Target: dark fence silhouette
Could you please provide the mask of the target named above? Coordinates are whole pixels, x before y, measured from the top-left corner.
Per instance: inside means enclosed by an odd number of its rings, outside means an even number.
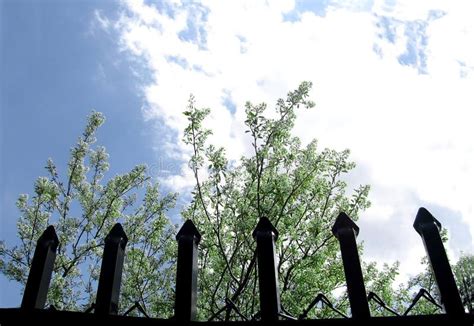
[[[423,325],[435,323],[450,323],[454,325],[474,325],[474,316],[465,313],[450,265],[440,235],[441,223],[424,208],[420,208],[416,216],[413,226],[422,238],[439,291],[441,302],[437,302],[426,290],[421,289],[405,312],[400,313],[387,306],[379,296],[372,292],[366,293],[356,242],[359,228],[345,213],[340,213],[332,228],[332,232],[339,242],[346,281],[351,314],[350,318],[343,312],[336,309],[324,294],[319,293],[299,317],[290,316],[282,307],[280,300],[275,248],[278,232],[269,220],[264,217],[260,219],[252,235],[256,242],[260,304],[260,311],[252,317],[243,316],[231,299],[226,299],[226,305],[205,323],[220,324],[255,324],[259,322],[298,325],[306,324],[317,325],[358,325],[361,321],[365,325],[401,325],[408,322]],[[202,237],[192,221],[186,220],[177,235],[178,249],[175,306],[175,316],[169,319],[149,318],[138,302],[122,315],[118,316],[121,279],[126,247],[128,239],[121,225],[117,222],[106,237],[95,305],[83,312],[58,311],[54,308],[44,309],[59,241],[53,226],[49,226],[38,240],[20,308],[0,309],[0,324],[46,323],[53,325],[74,321],[83,323],[94,322],[111,322],[115,325],[141,325],[194,323],[196,315],[198,260],[198,245]],[[422,297],[444,312],[437,315],[407,316]],[[343,318],[307,320],[308,313],[320,302]],[[226,309],[233,309],[243,320],[239,322],[212,321]],[[369,301],[373,302],[393,315],[393,317],[371,317]],[[127,315],[134,309],[138,309],[145,317],[131,317]]]

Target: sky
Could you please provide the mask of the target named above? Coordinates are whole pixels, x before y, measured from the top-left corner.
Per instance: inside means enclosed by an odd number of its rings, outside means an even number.
[[[104,113],[107,122],[98,132],[98,143],[105,146],[110,155],[111,175],[128,171],[137,164],[145,163],[167,191],[179,191],[182,195],[177,208],[185,204],[194,181],[186,163],[191,153],[181,140],[186,121],[182,113],[192,92],[199,106],[212,108],[207,126],[214,131],[211,141],[224,147],[232,160],[249,153],[249,142],[243,137],[246,101],[274,103],[304,80],[313,82],[312,96],[317,108],[299,112],[294,132],[305,143],[317,138],[321,148],[351,149],[351,158],[358,166],[346,177],[350,188],[369,183],[372,206],[361,214],[359,240],[364,243],[364,260],[391,263],[400,261],[400,282],[422,270],[423,244],[412,226],[418,207],[426,207],[448,230],[447,250],[453,263],[464,253],[474,253],[474,218],[472,185],[474,181],[474,132],[472,128],[474,104],[474,23],[472,17],[473,1],[417,1],[413,0],[359,1],[275,1],[118,1],[0,0],[0,239],[11,245],[17,244],[16,224],[19,214],[14,203],[20,193],[31,193],[34,179],[45,174],[45,162],[49,156],[61,167],[65,167],[70,148],[79,136],[88,114],[94,109]],[[18,285],[0,276],[0,307],[17,307],[21,300]]]

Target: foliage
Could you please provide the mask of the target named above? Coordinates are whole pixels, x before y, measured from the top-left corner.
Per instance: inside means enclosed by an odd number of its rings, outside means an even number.
[[[381,299],[383,300],[388,307],[395,307],[400,303],[394,295],[393,285],[398,272],[399,263],[398,262],[393,265],[384,264],[380,271],[374,263],[369,263],[366,268],[364,278],[371,280],[366,286],[367,293],[373,292]],[[369,303],[372,316],[390,316],[391,314],[386,310],[381,307],[372,300]]]
[[[421,261],[425,266],[425,271],[410,278],[407,284],[401,285],[394,297],[398,307],[399,311],[403,311],[407,308],[407,304],[411,302],[420,289],[422,288],[428,291],[439,304],[441,300],[433,273],[429,265],[428,259],[426,257]],[[456,264],[452,266],[453,273],[458,287],[462,302],[467,312],[474,313],[474,255],[462,255]],[[442,311],[428,301],[422,298],[409,314],[429,314],[442,313]],[[444,231],[444,240],[448,239]]]
[[[463,255],[455,265],[453,269],[457,284],[459,288],[462,301],[465,308],[469,313],[474,314],[474,255]]]
[[[20,195],[16,203],[21,215],[17,223],[20,245],[9,248],[3,243],[0,248],[1,272],[10,279],[25,285],[37,239],[48,225],[54,225],[60,240],[53,277],[48,295],[47,302],[61,309],[79,310],[88,307],[94,300],[103,249],[103,242],[111,227],[118,221],[122,222],[129,239],[126,252],[122,289],[121,308],[126,309],[138,300],[149,312],[164,315],[172,313],[173,289],[174,276],[172,263],[175,258],[175,243],[172,239],[175,230],[164,213],[175,204],[176,194],[160,196],[158,184],[153,182],[143,165],[137,166],[127,173],[114,176],[104,183],[104,177],[109,168],[108,155],[104,147],[98,146],[93,147],[96,131],[104,121],[103,114],[94,111],[89,117],[84,132],[72,150],[65,179],[61,178],[57,168],[50,158],[46,165],[47,177],[39,177],[34,184],[34,193],[31,199],[26,195]],[[140,203],[137,199],[140,193],[143,198]]]
[[[299,138],[291,135],[299,107],[312,108],[315,104],[307,99],[312,84],[304,81],[296,90],[289,93],[286,99],[280,99],[276,102],[275,118],[271,118],[266,104],[246,104],[246,126],[253,151],[252,155],[242,157],[239,162],[229,162],[223,149],[207,143],[210,131],[203,126],[210,109],[196,109],[194,98],[190,98],[185,114],[190,122],[185,130],[184,142],[194,149],[189,165],[193,172],[196,182],[191,203],[182,214],[185,218],[193,220],[202,233],[199,284],[198,310],[202,319],[212,316],[224,306],[227,298],[236,303],[242,315],[251,316],[259,310],[255,244],[250,236],[259,218],[266,215],[280,232],[280,237],[277,243],[278,265],[282,305],[290,314],[299,315],[320,291],[337,302],[339,308],[347,310],[347,297],[339,294],[346,287],[339,252],[339,245],[330,230],[339,212],[344,211],[356,220],[360,212],[369,206],[368,196],[369,186],[361,185],[348,197],[344,176],[356,165],[349,161],[349,151],[318,150],[316,139],[303,147]],[[367,273],[366,281],[373,283],[374,288],[388,290],[383,281],[384,277],[392,280],[397,270],[396,266],[377,272]],[[236,312],[228,309],[218,319],[240,319]],[[323,310],[318,316],[331,316],[330,312]],[[376,271],[372,264],[367,270]]]
[[[425,289],[433,298],[437,302],[441,302],[434,277],[430,269],[428,258],[424,257],[421,264],[425,265],[425,271],[410,278],[407,283],[401,285],[395,295],[395,298],[397,311],[404,312],[408,307],[416,296],[420,289]],[[436,314],[441,312],[437,307],[428,300],[422,297],[410,312],[410,315],[419,315]]]
[[[312,83],[304,82],[284,99],[277,100],[274,114],[269,111],[266,104],[246,104],[246,134],[253,152],[236,162],[228,160],[224,149],[208,143],[211,131],[205,128],[205,119],[211,110],[196,108],[193,96],[185,112],[189,123],[184,132],[184,142],[193,149],[189,164],[196,180],[191,202],[182,212],[183,218],[193,220],[201,232],[198,307],[199,319],[207,319],[224,306],[226,299],[231,299],[245,316],[253,316],[259,309],[255,246],[251,234],[260,217],[267,216],[281,233],[276,245],[282,305],[290,314],[298,316],[321,291],[341,310],[348,313],[348,303],[338,244],[330,230],[338,213],[344,211],[355,220],[370,204],[367,198],[370,186],[362,184],[350,193],[344,178],[355,165],[349,159],[349,151],[319,150],[316,139],[305,145],[292,134],[297,112],[300,108],[312,108],[315,104],[307,99]],[[18,224],[18,234],[22,244],[9,248],[3,242],[0,248],[0,271],[9,278],[25,284],[36,240],[47,225],[54,224],[61,242],[47,302],[61,309],[84,310],[94,301],[103,247],[103,240],[114,223],[121,221],[130,240],[127,246],[120,307],[122,311],[138,301],[150,315],[162,317],[171,316],[174,300],[175,230],[165,213],[174,206],[177,194],[161,195],[157,184],[149,177],[145,166],[137,166],[127,173],[103,181],[108,168],[108,155],[103,147],[94,146],[96,131],[105,119],[101,114],[94,112],[89,119],[83,135],[72,149],[65,180],[61,178],[53,161],[48,159],[46,169],[49,176],[37,178],[33,196],[20,195],[17,204],[21,214]],[[384,266],[381,271],[371,262],[363,267],[368,289],[380,294],[386,302],[391,303],[391,284],[398,271],[396,266]],[[326,309],[313,309],[308,317],[332,317],[334,313]],[[217,319],[240,319],[234,311],[227,309]]]

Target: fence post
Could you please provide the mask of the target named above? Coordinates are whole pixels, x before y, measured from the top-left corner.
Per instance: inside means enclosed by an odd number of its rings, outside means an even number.
[[[277,321],[281,311],[279,289],[275,249],[275,242],[277,239],[279,233],[267,217],[261,217],[252,235],[257,244],[257,261],[259,285],[261,319],[265,322],[270,322]]]
[[[439,231],[441,230],[441,224],[437,219],[433,217],[429,211],[422,207],[418,211],[413,226],[422,238],[424,245],[440,294],[442,304],[447,314],[453,316],[461,316],[465,313],[449,262],[443,244]]]
[[[95,309],[95,313],[100,315],[117,314],[118,312],[119,297],[124,259],[125,249],[128,239],[120,223],[116,223],[113,227],[105,239],[105,243],[97,293]]]
[[[360,262],[357,248],[356,239],[359,232],[359,227],[342,211],[337,218],[332,228],[332,232],[338,240],[340,244],[341,254],[346,280],[348,293],[351,309],[352,318],[365,319],[370,317],[370,313]]]
[[[37,243],[31,265],[27,281],[21,304],[21,308],[26,309],[43,309],[45,305],[49,286],[54,266],[56,256],[56,252],[59,242],[57,235],[53,226],[48,226],[37,241]]]
[[[183,225],[176,236],[176,239],[178,243],[178,255],[177,266],[176,287],[175,310],[175,318],[179,321],[184,322],[196,320],[197,283],[198,265],[198,245],[201,239],[201,235],[191,220],[187,220]]]

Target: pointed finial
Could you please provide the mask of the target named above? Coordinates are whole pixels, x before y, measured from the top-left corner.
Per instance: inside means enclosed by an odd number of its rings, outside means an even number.
[[[430,223],[434,223],[437,226],[438,230],[441,230],[442,226],[440,222],[425,208],[424,207],[420,207],[417,213],[413,226],[416,231],[421,235],[421,230],[422,226]]]
[[[257,225],[252,233],[253,238],[256,238],[257,232],[273,232],[276,241],[278,238],[279,233],[278,231],[273,225],[267,217],[261,217]]]
[[[353,230],[354,230],[356,237],[359,233],[359,228],[347,214],[343,212],[341,212],[336,219],[336,220],[332,228],[332,232],[336,238],[338,238],[338,234],[341,229],[344,229],[349,228]]]
[[[195,239],[196,243],[199,243],[201,239],[201,235],[192,221],[188,219],[185,222],[180,229],[176,236],[176,240],[178,240],[183,236],[193,236]]]
[[[50,225],[46,229],[39,238],[37,242],[39,244],[45,245],[49,245],[51,242],[51,249],[56,252],[57,247],[59,244],[59,240],[57,234],[56,234],[54,226]]]
[[[106,236],[105,241],[106,242],[107,242],[113,239],[118,239],[123,250],[128,242],[128,238],[121,224],[120,223],[116,223],[112,228],[108,235]]]

